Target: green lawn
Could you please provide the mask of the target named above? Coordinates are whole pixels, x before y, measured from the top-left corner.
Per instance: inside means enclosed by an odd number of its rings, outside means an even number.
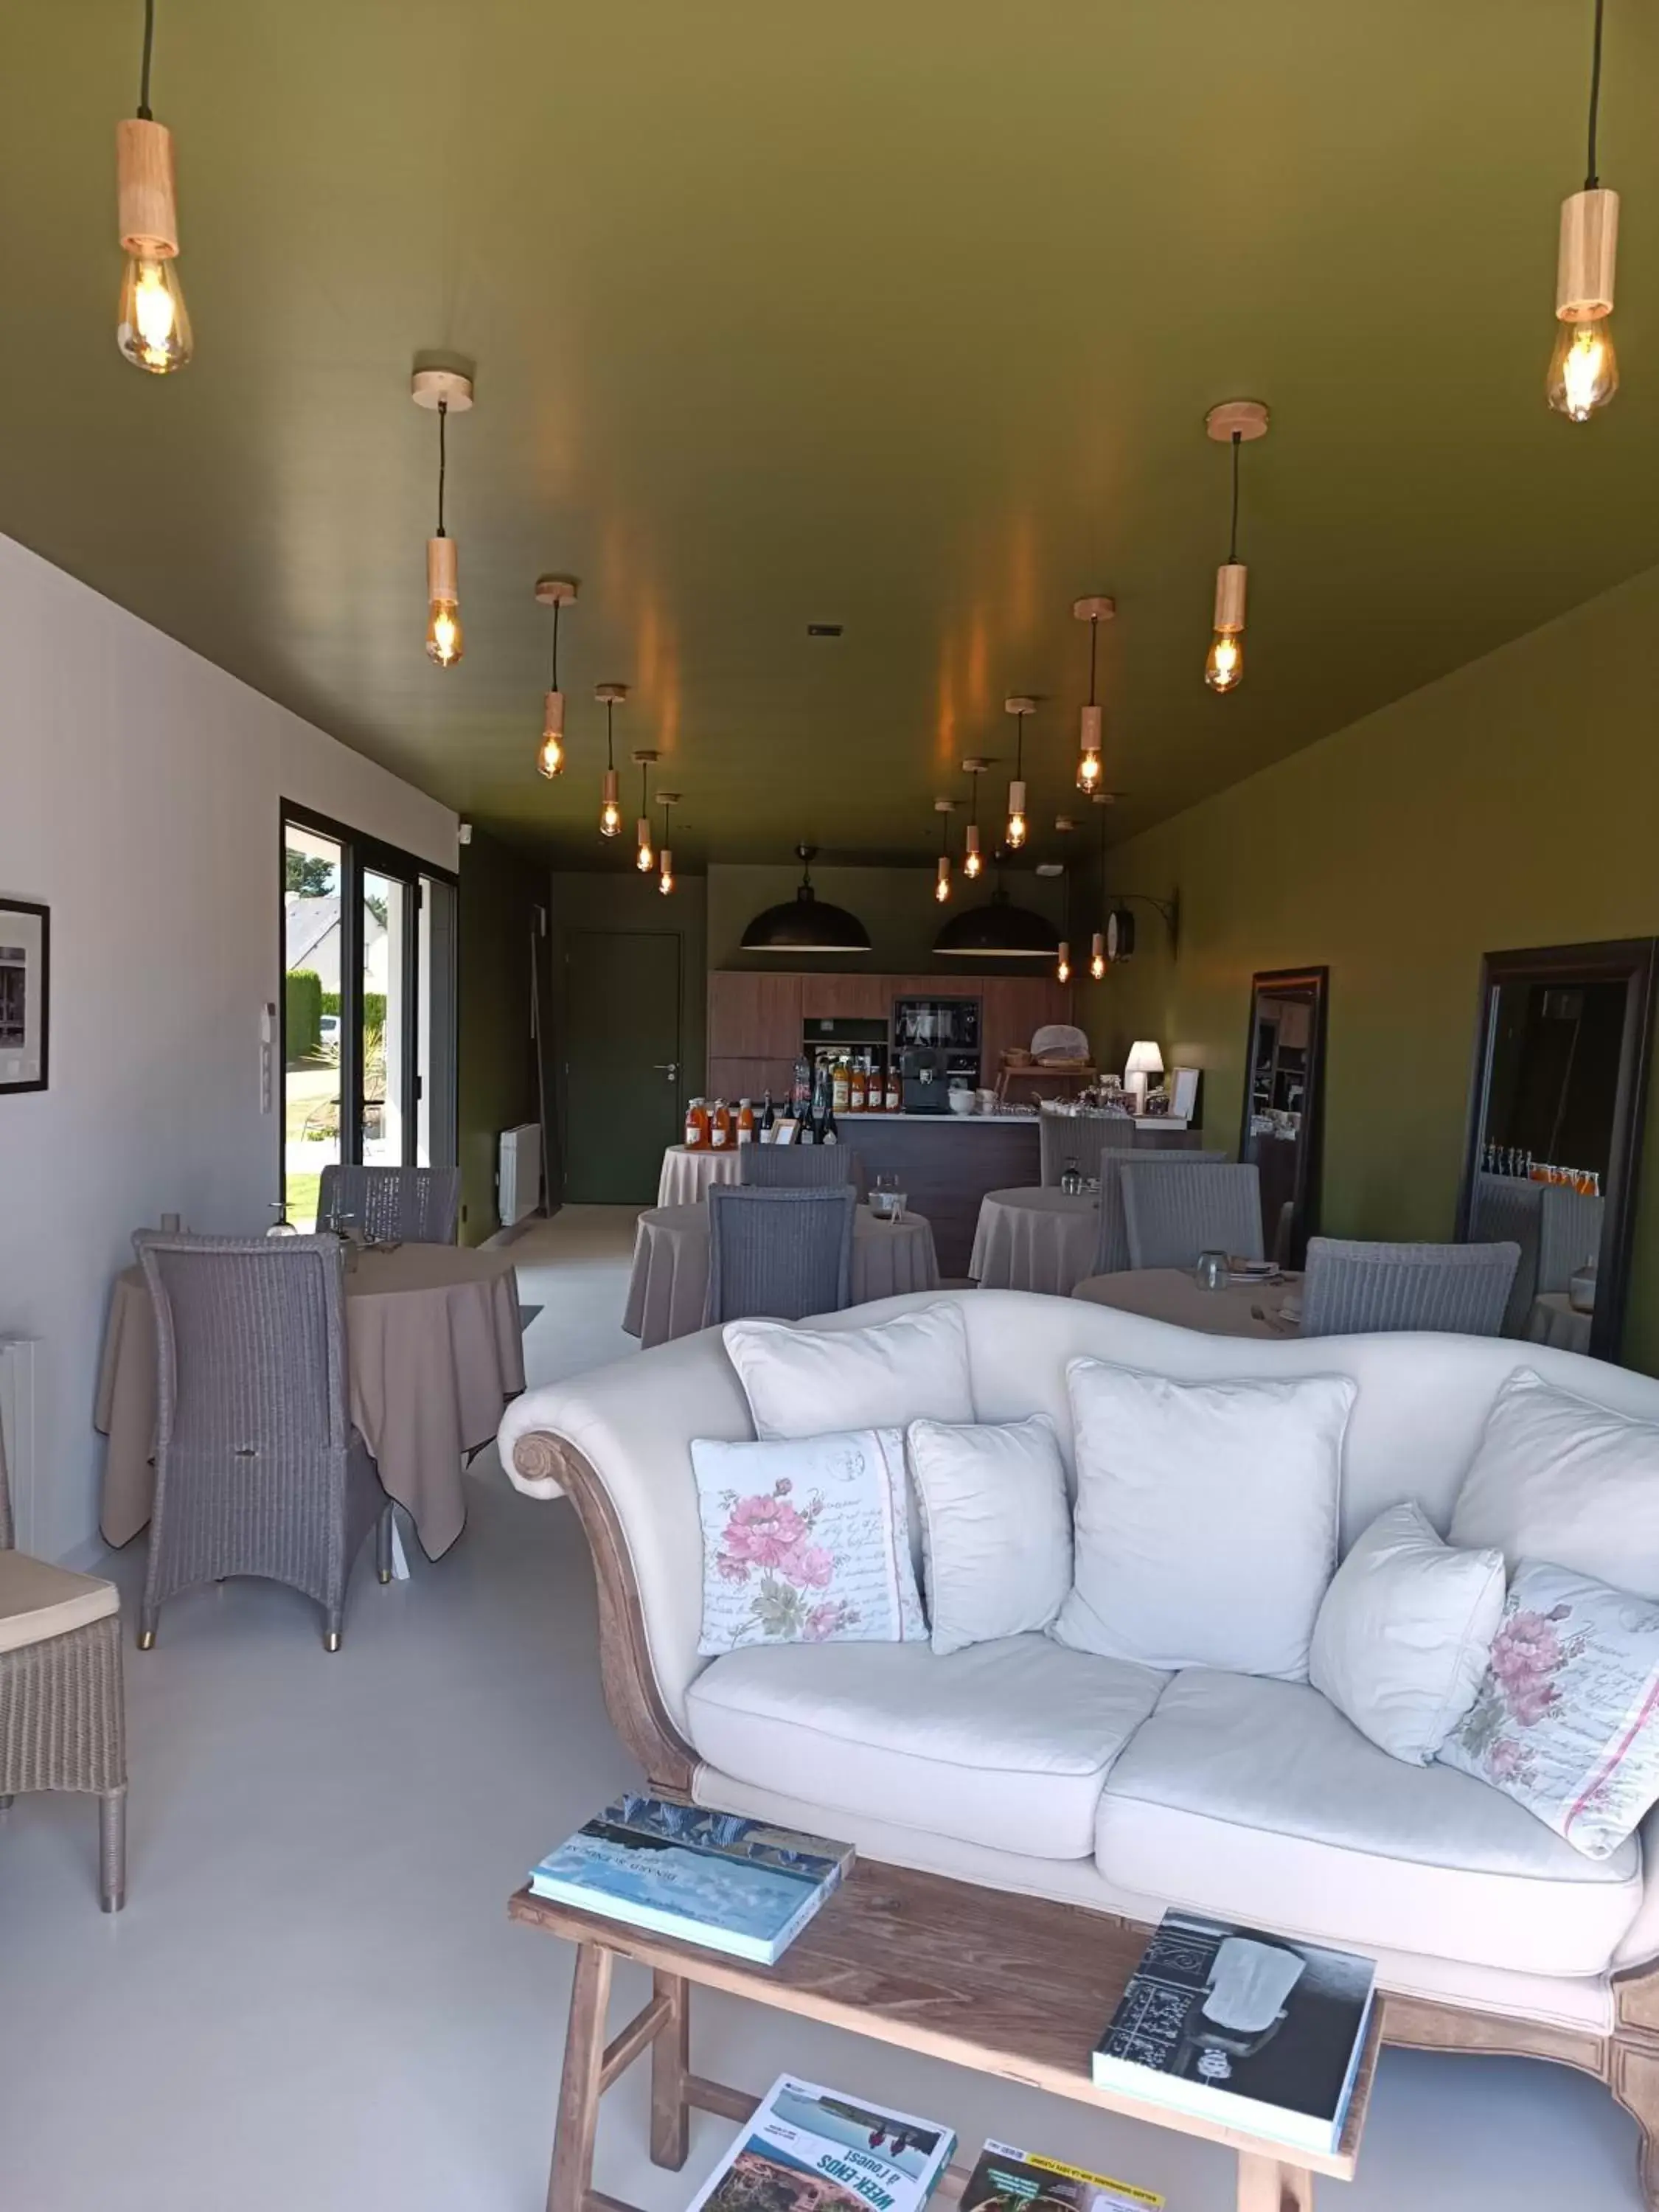
[[[286,1210],[289,1219],[297,1228],[309,1232],[314,1226],[319,1198],[320,1174],[289,1172],[285,1180]]]

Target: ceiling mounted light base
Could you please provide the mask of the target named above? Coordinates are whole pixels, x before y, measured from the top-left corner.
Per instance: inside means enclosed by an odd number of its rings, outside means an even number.
[[[625,684],[605,683],[595,686],[594,697],[599,703],[613,705],[625,702],[629,696],[629,688]]]
[[[471,375],[453,368],[416,368],[411,378],[411,397],[417,406],[434,412],[442,406],[453,414],[469,410],[473,404],[473,382]]]
[[[1110,621],[1115,616],[1115,600],[1107,594],[1080,597],[1073,603],[1073,617],[1080,621]]]
[[[960,766],[963,771],[970,775],[976,775],[986,772],[993,763],[993,757],[968,757],[961,760]]]
[[[1206,434],[1212,441],[1226,444],[1236,436],[1243,442],[1251,442],[1266,435],[1269,426],[1269,410],[1266,404],[1247,398],[1222,403],[1211,409],[1205,417]]]
[[[647,766],[654,764],[660,757],[658,750],[641,749],[631,751],[630,758],[635,765]]]
[[[1004,712],[1017,717],[1024,717],[1034,714],[1036,708],[1036,698],[1024,695],[1012,695],[1004,699]]]
[[[573,603],[578,597],[578,587],[574,580],[545,574],[538,579],[534,587],[534,595],[538,605],[559,606]]]

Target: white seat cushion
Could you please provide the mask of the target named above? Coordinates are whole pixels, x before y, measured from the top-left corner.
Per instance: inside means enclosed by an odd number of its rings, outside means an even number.
[[[1605,1970],[1640,1903],[1643,1862],[1633,1839],[1601,1861],[1588,1860],[1500,1792],[1441,1765],[1412,1766],[1376,1748],[1310,1686],[1194,1669],[1176,1676],[1108,1777],[1097,1827],[1097,1863],[1106,1880],[1222,1917],[1290,1930],[1356,1949],[1381,1947],[1550,1975],[1591,1974]]]
[[[740,1650],[715,1660],[692,1684],[686,1700],[690,1736],[702,1759],[743,1783],[945,1836],[1056,1860],[1089,1857],[1102,1786],[1114,1758],[1152,1709],[1167,1677],[1134,1665],[1066,1650],[1038,1634],[988,1641],[940,1658],[926,1645],[801,1645]]]
[[[106,1581],[65,1570],[9,1549],[0,1549],[0,1653],[14,1650],[70,1632],[118,1610],[118,1592]]]

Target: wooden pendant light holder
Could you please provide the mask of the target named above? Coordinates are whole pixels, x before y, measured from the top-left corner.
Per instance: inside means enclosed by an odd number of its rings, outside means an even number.
[[[1245,628],[1248,568],[1243,562],[1231,562],[1219,565],[1217,574],[1213,629],[1224,635],[1238,635]]]
[[[1559,248],[1556,314],[1558,320],[1575,324],[1601,319],[1613,311],[1620,201],[1616,190],[1591,186],[1568,197],[1562,204]]]
[[[459,565],[457,542],[448,536],[434,537],[427,540],[427,574],[428,602],[446,602],[453,605],[459,602]]]
[[[173,147],[171,131],[151,118],[132,117],[118,121],[116,137],[118,227],[123,250],[143,259],[171,259],[179,253]]]

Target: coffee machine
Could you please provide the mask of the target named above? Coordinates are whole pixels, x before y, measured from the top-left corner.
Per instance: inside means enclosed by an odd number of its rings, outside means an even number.
[[[947,1115],[950,1111],[949,1095],[952,1087],[973,1089],[978,1079],[979,1062],[976,1052],[954,1051],[934,1046],[914,1046],[902,1048],[899,1054],[902,1090],[902,1110],[908,1115]]]

